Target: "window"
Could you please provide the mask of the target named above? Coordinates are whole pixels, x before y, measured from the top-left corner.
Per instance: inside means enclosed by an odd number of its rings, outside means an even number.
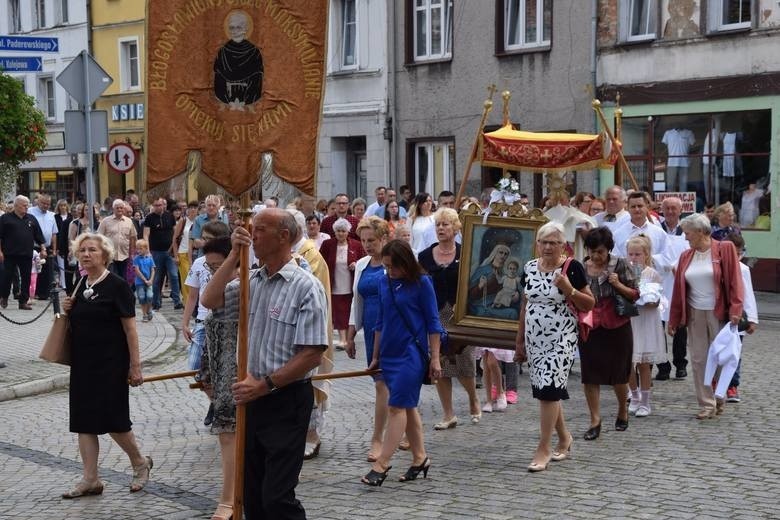
[[[414,144],[414,160],[415,182],[418,192],[426,191],[434,196],[443,190],[451,190],[454,185],[455,159],[455,147],[453,142],[443,141],[445,142],[419,142]]]
[[[55,0],[55,7],[57,11],[57,22],[60,24],[66,24],[69,20],[68,0]]]
[[[511,50],[532,47],[550,46],[551,34],[552,0],[504,0],[504,7],[505,24],[504,31],[505,38],[504,45],[504,50]]]
[[[9,18],[8,21],[9,33],[12,34],[21,32],[21,27],[20,0],[8,0],[8,14]]]
[[[138,42],[136,38],[131,40],[120,41],[120,62],[121,86],[122,90],[138,89],[140,86],[140,68],[138,48]]]
[[[718,205],[729,201],[735,206],[739,225],[743,228],[768,229],[769,198],[766,194],[770,180],[771,124],[771,110],[745,111],[693,114],[681,114],[624,118],[622,131],[623,151],[639,185],[651,187],[655,192],[674,191],[695,192],[699,211],[705,203]]]
[[[621,0],[619,7],[620,11],[620,21],[619,32],[621,41],[642,41],[656,38],[656,32],[658,9],[656,0]]]
[[[714,31],[718,31],[751,28],[751,15],[752,5],[751,0],[709,0],[708,8],[710,28]]]
[[[37,29],[46,27],[45,4],[45,0],[33,0],[34,12],[34,27]]]
[[[39,78],[38,91],[39,108],[44,114],[47,119],[51,120],[56,119],[56,103],[54,85],[54,80],[51,76]]]
[[[357,68],[358,64],[357,57],[357,31],[358,27],[357,16],[356,0],[343,0],[341,12],[341,35],[342,39],[341,52],[341,69]]]
[[[451,57],[452,39],[452,0],[414,0],[413,25],[413,40],[414,52],[413,56],[415,61],[443,59]]]

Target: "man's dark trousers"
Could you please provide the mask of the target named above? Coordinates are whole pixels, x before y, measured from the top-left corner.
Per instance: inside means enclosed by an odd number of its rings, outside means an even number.
[[[684,326],[680,326],[673,337],[673,345],[672,349],[673,359],[673,364],[677,370],[682,370],[686,369],[688,363],[686,358],[687,350],[687,328]],[[671,372],[671,365],[668,361],[657,365],[659,374],[665,374],[669,375]]]
[[[12,281],[15,277],[17,267],[21,278],[19,302],[21,304],[27,303],[29,299],[30,279],[32,264],[32,256],[5,255],[2,283],[0,287],[0,298],[7,299],[10,293]]]
[[[295,496],[295,489],[302,466],[307,432],[314,399],[313,388],[310,381],[294,383],[249,403],[247,407],[247,420],[244,482],[244,503],[247,520],[306,520],[304,507]]]

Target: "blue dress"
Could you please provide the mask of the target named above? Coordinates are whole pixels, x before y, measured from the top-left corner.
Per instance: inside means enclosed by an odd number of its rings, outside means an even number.
[[[381,332],[379,360],[385,382],[389,390],[389,406],[401,408],[416,408],[418,404],[424,373],[424,368],[420,350],[415,343],[412,335],[399,314],[401,310],[423,349],[428,351],[428,334],[443,332],[438,313],[436,297],[430,277],[424,275],[419,282],[411,282],[394,279],[385,278],[380,285],[380,312],[376,326]],[[395,300],[394,304],[390,294],[391,286]]]
[[[374,334],[380,310],[379,288],[381,283],[385,281],[384,266],[380,264],[376,266],[367,265],[360,277],[358,281],[358,291],[363,300],[363,317],[362,322],[365,340],[367,366],[373,358],[374,338]],[[381,377],[375,378],[375,380],[381,380]]]

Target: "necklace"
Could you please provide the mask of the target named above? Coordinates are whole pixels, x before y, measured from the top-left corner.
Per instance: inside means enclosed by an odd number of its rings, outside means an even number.
[[[456,252],[457,248],[454,247],[452,250],[446,251],[439,245],[438,252],[443,255],[448,255],[453,254]]]
[[[93,295],[94,291],[93,287],[97,284],[104,280],[107,276],[109,272],[106,268],[101,275],[92,283],[89,282],[88,277],[85,280],[85,286],[86,288],[83,293],[83,297],[86,299],[90,299]]]

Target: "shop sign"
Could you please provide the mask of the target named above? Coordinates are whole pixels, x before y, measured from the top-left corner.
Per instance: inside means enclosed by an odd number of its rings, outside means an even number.
[[[133,103],[131,104],[126,104],[112,105],[112,121],[140,120],[144,119],[144,103]]]

